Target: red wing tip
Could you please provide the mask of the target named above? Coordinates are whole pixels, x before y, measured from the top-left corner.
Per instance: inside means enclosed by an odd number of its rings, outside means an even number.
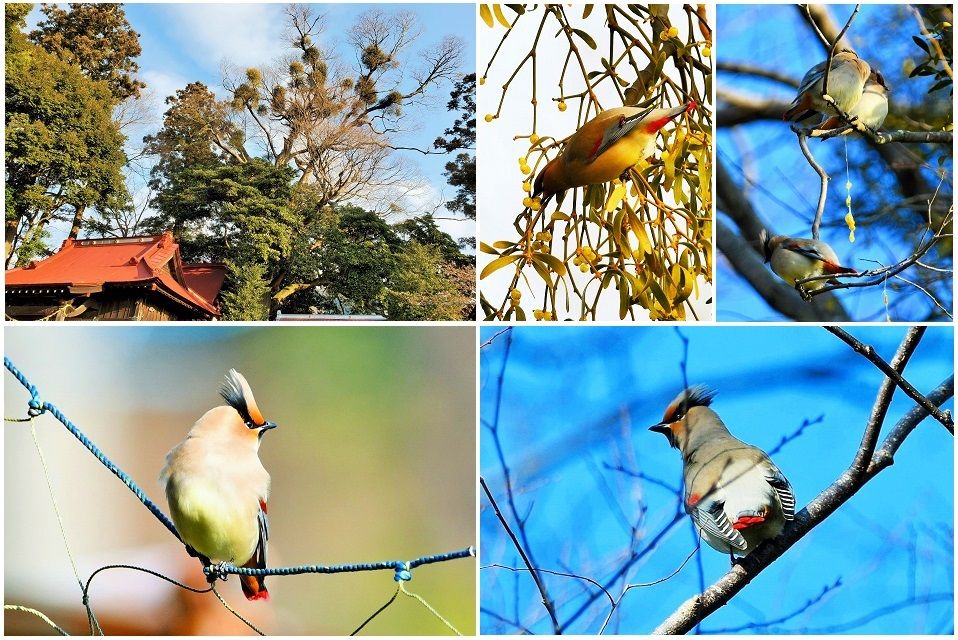
[[[766,519],[762,516],[742,516],[732,525],[734,529],[741,530],[753,525],[763,523]]]
[[[255,593],[246,595],[247,599],[251,601],[258,600],[269,601],[270,599],[268,591],[264,589]]]
[[[688,103],[688,104],[685,110],[686,113],[690,113],[698,107],[697,103],[693,100]]]

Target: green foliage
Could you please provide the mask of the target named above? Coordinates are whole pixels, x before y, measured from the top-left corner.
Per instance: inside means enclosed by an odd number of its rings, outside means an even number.
[[[925,6],[921,10],[925,13],[925,20],[932,23],[928,28],[928,35],[922,34],[912,36],[913,41],[920,49],[924,59],[919,61],[909,75],[909,77],[924,76],[934,76],[935,82],[928,91],[928,94],[948,87],[953,92],[952,68],[953,64],[953,25],[947,20],[951,19],[951,7]]]
[[[157,133],[144,138],[147,153],[158,155],[158,162],[152,171],[154,181],[161,181],[165,175],[173,173],[187,165],[208,164],[229,157],[236,158],[245,154],[242,150],[245,140],[241,130],[229,120],[229,111],[202,82],[193,82],[166,99],[169,109],[164,113],[163,128]]]
[[[276,263],[289,253],[293,236],[298,230],[297,221],[289,209],[293,171],[287,167],[277,168],[259,158],[243,164],[213,164],[185,167],[166,176],[166,181],[155,195],[154,204],[161,213],[149,223],[154,230],[172,229],[177,233],[185,259],[198,260],[224,261],[228,258],[241,265],[252,263]]]
[[[394,228],[404,240],[434,247],[439,251],[443,261],[462,267],[474,266],[474,256],[465,254],[460,251],[459,244],[451,237],[439,229],[431,215],[427,215],[418,218],[414,218],[397,224]]]
[[[134,78],[139,66],[135,60],[140,54],[139,34],[134,31],[126,19],[122,5],[106,3],[71,3],[69,11],[52,4],[44,4],[41,10],[46,17],[30,35],[31,40],[64,61],[76,64],[88,78],[105,82],[117,103],[131,97],[138,97],[145,84]]]
[[[113,96],[106,81],[91,80],[76,66],[28,42],[20,33],[25,15],[19,5],[6,10],[5,111],[6,211],[6,255],[8,263],[17,246],[34,247],[37,236],[52,219],[70,216],[74,211],[126,198],[121,170],[126,159],[122,149],[124,140],[112,118]],[[19,259],[31,258],[26,251]]]
[[[417,242],[410,242],[396,256],[396,263],[385,293],[386,315],[391,320],[419,321],[432,320],[463,320],[463,308],[468,308],[473,299],[462,292],[463,270],[443,261],[441,250],[437,247],[423,245]]]
[[[476,139],[476,109],[475,105],[476,73],[465,75],[456,85],[451,93],[451,98],[446,107],[451,111],[458,111],[459,115],[452,126],[446,129],[443,137],[438,137],[434,142],[435,148],[452,152],[463,149],[474,150]],[[475,220],[476,214],[476,163],[474,153],[459,153],[452,162],[446,162],[444,174],[449,184],[457,189],[455,198],[446,203],[446,208],[454,212],[462,212],[465,217]]]
[[[264,264],[255,262],[242,264],[227,260],[228,276],[228,282],[222,297],[223,320],[258,321],[265,321],[269,319],[270,310],[269,299],[269,284],[266,278],[266,268]]]

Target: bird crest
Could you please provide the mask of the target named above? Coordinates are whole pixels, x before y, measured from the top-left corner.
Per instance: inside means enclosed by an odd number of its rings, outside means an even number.
[[[666,409],[663,419],[663,423],[674,423],[684,418],[690,408],[696,406],[701,406],[706,407],[710,406],[716,394],[717,393],[705,385],[696,385],[686,389],[678,395]]]
[[[258,428],[267,423],[257,405],[250,386],[243,375],[231,368],[225,377],[225,381],[220,390],[220,394],[226,402],[238,412],[249,428]]]

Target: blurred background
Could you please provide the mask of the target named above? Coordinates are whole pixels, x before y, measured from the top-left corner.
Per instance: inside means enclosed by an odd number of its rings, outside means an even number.
[[[228,368],[245,374],[266,417],[281,425],[264,439],[259,455],[271,476],[269,565],[278,566],[407,560],[475,545],[475,332],[469,327],[127,327],[123,326],[5,327],[5,352],[39,390],[83,431],[165,511],[169,510],[158,477],[167,453],[207,409],[223,403],[217,392]],[[199,565],[122,483],[85,450],[59,422],[45,414],[34,422],[82,581],[105,564],[126,563],[146,567],[197,586],[205,586]],[[72,633],[88,633],[86,614],[58,527],[28,423],[7,425],[4,438],[5,602],[37,607]],[[234,576],[219,587],[223,597],[268,634],[349,634],[390,598],[397,588],[391,571],[268,578],[271,602],[247,603]],[[106,634],[246,634],[250,631],[221,607],[212,594],[192,594],[139,571],[113,570],[98,574],[91,589],[91,604]],[[417,568],[406,588],[424,598],[463,633],[475,633],[475,560],[462,559]],[[450,631],[414,599],[401,596],[361,632],[382,635],[437,635]],[[25,417],[29,394],[8,372],[4,377],[5,417]],[[5,613],[5,634],[48,633],[50,629],[28,614]]]
[[[648,431],[683,387],[683,342],[675,327],[514,328],[499,394],[508,336],[500,334],[480,355],[480,470],[517,535],[521,535],[509,506],[502,466],[490,426],[497,424],[502,453],[512,478],[513,498],[537,567],[596,579],[618,599],[625,584],[659,581],[677,570],[697,544],[689,517],[668,525],[680,508],[681,456],[662,435]],[[700,633],[769,633],[952,634],[954,627],[954,437],[930,417],[920,424],[899,449],[893,466],[883,471],[701,625]],[[876,367],[821,327],[683,327],[680,331],[688,340],[688,383],[704,383],[718,391],[713,406],[735,436],[769,452],[809,420],[804,432],[772,456],[793,486],[799,510],[833,482],[852,462],[883,376]],[[530,574],[490,566],[524,567],[484,495],[480,500],[481,633],[551,633],[552,626]],[[729,558],[705,544],[675,576],[657,585],[629,590],[604,632],[647,634],[682,603],[729,571]],[[596,633],[610,611],[608,599],[585,580],[546,574],[542,576],[566,633]],[[952,328],[929,327],[904,374],[924,394],[954,373]],[[847,330],[889,361],[905,333],[906,327],[854,327]],[[882,439],[915,403],[897,391],[882,429]],[[481,343],[493,337],[495,329],[483,329]]]
[[[827,51],[800,5],[733,4],[717,6],[716,165],[718,320],[731,321],[805,320],[822,321],[950,321],[953,308],[953,242],[949,235],[914,265],[882,286],[846,289],[818,296],[810,306],[770,271],[757,251],[758,228],[767,227],[772,233],[809,238],[820,191],[820,178],[801,152],[796,135],[782,118],[806,70],[827,58]],[[831,245],[844,265],[863,270],[894,265],[913,253],[929,224],[950,234],[953,209],[953,144],[893,143],[878,145],[856,134],[826,140],[808,139],[810,152],[830,177],[820,237]],[[941,131],[953,123],[952,5],[864,4],[842,41],[882,74],[891,90],[884,130]],[[814,21],[833,39],[852,15],[855,5],[812,5]],[[846,199],[849,195],[856,226],[854,243],[849,240]],[[939,45],[950,63],[948,74],[940,61],[928,62]]]

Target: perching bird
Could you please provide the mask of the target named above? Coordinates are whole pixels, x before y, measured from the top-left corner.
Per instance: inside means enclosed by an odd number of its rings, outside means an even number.
[[[664,434],[673,448],[678,448],[683,458],[684,504],[697,529],[710,546],[721,552],[746,556],[765,540],[779,536],[786,522],[794,519],[795,499],[789,482],[765,452],[732,436],[718,415],[710,407],[715,394],[702,384],[682,391],[666,409],[662,422],[649,429]]]
[[[257,456],[260,442],[264,433],[278,425],[263,418],[245,377],[231,368],[220,392],[227,404],[210,409],[192,427],[184,440],[168,453],[166,465],[161,473],[175,528],[188,549],[213,561],[228,562],[245,567],[265,569],[268,534],[266,505],[271,479]],[[239,576],[244,595],[250,600],[269,599],[263,577]]]
[[[833,56],[828,79],[827,93],[833,98],[840,109],[847,113],[857,104],[862,95],[865,83],[870,73],[870,66],[852,51],[840,51]],[[799,121],[809,117],[816,112],[827,114],[835,114],[834,108],[823,100],[822,91],[827,60],[814,66],[806,73],[801,82],[797,94],[790,107],[783,115],[783,120]]]
[[[797,281],[816,276],[846,274],[857,274],[855,269],[842,266],[834,250],[826,243],[819,240],[794,238],[781,235],[772,237],[763,229],[760,236],[760,241],[764,252],[765,262],[770,263],[773,271],[789,284],[797,288]],[[839,281],[833,279],[819,279],[804,283],[800,286],[806,290],[816,290],[828,284],[835,284]]]
[[[889,90],[881,73],[877,71],[872,70],[865,85],[861,98],[848,113],[851,116],[857,117],[859,122],[876,132],[882,124],[888,113],[888,94]],[[819,129],[835,129],[845,125],[845,121],[837,116],[831,116],[815,128]]]
[[[619,107],[604,111],[586,123],[568,139],[562,152],[547,164],[535,179],[532,197],[540,196],[543,204],[558,193],[560,199],[565,191],[571,188],[607,182],[620,177],[628,169],[649,157],[654,151],[656,133],[674,118],[695,108],[695,102],[690,102],[682,106],[670,109],[641,109],[634,107]]]

